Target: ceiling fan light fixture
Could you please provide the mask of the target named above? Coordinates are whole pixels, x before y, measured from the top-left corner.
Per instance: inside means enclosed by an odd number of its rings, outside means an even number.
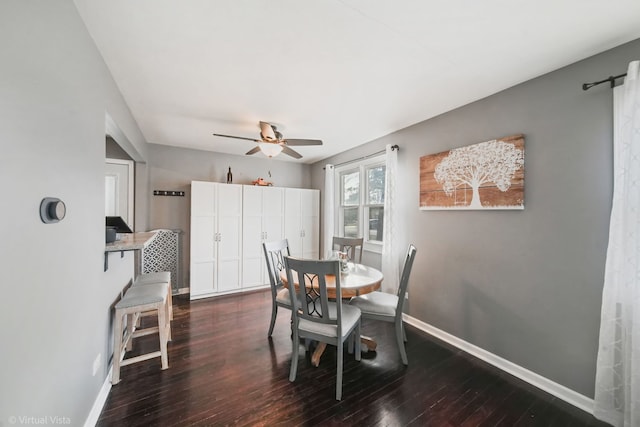
[[[260,143],[259,146],[261,151],[269,158],[277,156],[283,149],[283,148],[280,144],[268,143]]]

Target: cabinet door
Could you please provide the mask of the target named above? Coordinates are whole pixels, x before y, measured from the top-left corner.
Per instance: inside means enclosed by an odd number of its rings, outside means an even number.
[[[243,191],[243,229],[242,233],[243,247],[243,256],[242,277],[243,287],[251,287],[264,285],[262,269],[264,255],[262,250],[263,234],[263,188],[255,186],[244,186]]]
[[[269,281],[262,245],[266,241],[275,241],[283,239],[284,192],[283,188],[263,187],[253,187],[245,186],[243,192],[243,287],[251,287],[268,285]]]
[[[265,187],[263,189],[262,226],[264,234],[264,239],[267,241],[277,241],[284,238],[284,230],[283,226],[284,222],[284,192],[282,188]]]
[[[191,209],[190,246],[190,291],[192,296],[210,293],[214,291],[216,258],[215,225],[215,185],[207,182],[193,182],[191,188]]]
[[[316,190],[301,190],[301,213],[302,243],[302,257],[311,259],[319,259],[319,192]]]
[[[217,207],[218,205],[217,230],[219,238],[217,246],[217,264],[218,268],[216,280],[216,291],[221,292],[240,288],[242,248],[242,186],[231,184],[219,184],[218,188]]]
[[[215,207],[216,183],[197,181],[193,181],[191,184],[191,216],[215,216]]]
[[[301,189],[286,188],[285,191],[285,211],[284,215],[285,219],[285,223],[284,227],[285,233],[284,237],[288,239],[291,256],[303,257],[302,238],[302,227],[300,214],[301,194]]]
[[[265,187],[263,194],[263,205],[262,228],[265,241],[279,241],[285,238],[284,231],[284,189],[280,188]],[[269,284],[268,270],[261,246],[261,256],[262,283]]]

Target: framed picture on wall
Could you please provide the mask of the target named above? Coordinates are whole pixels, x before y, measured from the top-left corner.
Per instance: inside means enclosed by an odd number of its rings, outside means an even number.
[[[479,143],[435,154],[427,155],[420,158],[420,210],[459,210],[524,209],[524,135],[513,135],[507,137]]]

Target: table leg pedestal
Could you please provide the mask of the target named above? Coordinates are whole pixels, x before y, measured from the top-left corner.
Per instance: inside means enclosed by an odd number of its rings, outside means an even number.
[[[367,336],[361,336],[360,339],[361,341],[361,345],[363,345],[366,347],[367,351],[376,351],[377,346],[377,342],[372,338]]]
[[[317,346],[312,355],[311,360],[313,366],[318,367],[319,365],[320,359],[327,345],[327,344],[323,342],[319,342]]]
[[[313,366],[318,367],[320,362],[320,359],[327,345],[327,344],[323,342],[319,342],[311,356],[311,362]],[[365,336],[360,336],[361,344],[366,347],[362,351],[376,351],[377,346],[377,342],[373,338]]]

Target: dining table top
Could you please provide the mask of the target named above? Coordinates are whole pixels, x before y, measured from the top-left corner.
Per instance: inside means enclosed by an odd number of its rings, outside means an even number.
[[[347,265],[348,269],[340,274],[340,281],[342,298],[345,299],[373,292],[380,289],[383,278],[383,273],[372,267],[361,264],[349,262]],[[335,276],[331,275],[326,276],[327,289],[329,298],[336,298]],[[280,275],[282,281],[285,287],[288,287],[288,282],[285,271],[282,271]],[[299,283],[295,283],[296,289]]]

